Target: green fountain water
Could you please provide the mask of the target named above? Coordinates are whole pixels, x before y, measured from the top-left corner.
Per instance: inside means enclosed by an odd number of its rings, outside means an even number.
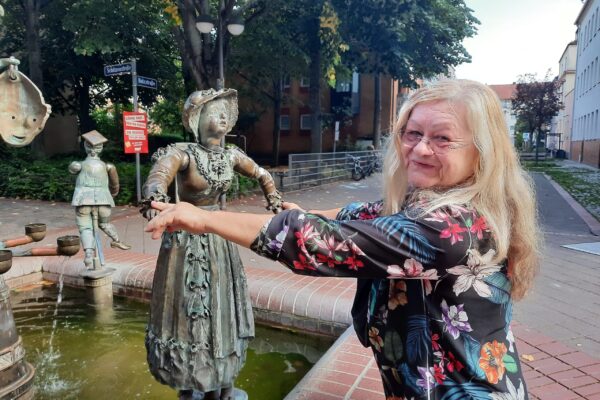
[[[60,301],[56,285],[48,286],[38,286],[14,292],[11,297],[17,327],[25,345],[28,360],[36,367],[36,399],[44,400],[65,399],[176,399],[175,391],[156,382],[147,370],[144,336],[148,315],[148,305],[134,301],[116,298],[112,309],[101,311],[86,305],[85,292],[64,288]],[[332,339],[315,337],[278,330],[263,326],[257,326],[256,339],[251,343],[246,364],[236,382],[236,386],[246,391],[251,399],[271,400],[282,399],[298,382],[332,343]]]

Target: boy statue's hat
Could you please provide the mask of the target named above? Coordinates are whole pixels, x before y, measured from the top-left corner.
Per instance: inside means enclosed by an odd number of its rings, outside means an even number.
[[[84,140],[88,143],[93,146],[97,145],[102,144],[108,141],[102,134],[95,130],[91,131],[81,135]]]

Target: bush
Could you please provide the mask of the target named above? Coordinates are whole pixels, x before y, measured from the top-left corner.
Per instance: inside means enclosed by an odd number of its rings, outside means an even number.
[[[15,149],[0,145],[0,157],[3,167],[3,177],[0,181],[0,196],[13,198],[30,199],[63,202],[70,202],[75,185],[76,176],[68,173],[68,166],[74,160],[80,161],[85,158],[85,154],[58,155],[48,159],[34,159],[28,147]],[[117,168],[120,181],[120,191],[115,200],[116,205],[137,204],[136,185],[136,167],[131,156],[129,161],[119,161],[113,162]],[[237,179],[226,194],[230,200],[245,195],[258,187],[258,181],[235,174]],[[149,157],[145,156],[141,163],[141,183],[145,182],[151,167]],[[161,147],[168,144],[175,137],[169,136],[163,136],[164,141],[160,143]],[[112,160],[103,153],[101,158],[105,161]]]

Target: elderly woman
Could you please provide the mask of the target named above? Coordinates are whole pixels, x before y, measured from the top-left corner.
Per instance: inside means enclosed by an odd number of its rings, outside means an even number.
[[[282,262],[295,272],[302,274],[359,278],[353,313],[355,329],[362,342],[372,348],[388,399],[526,399],[527,393],[511,328],[512,300],[522,298],[530,287],[538,265],[539,230],[537,226],[534,195],[529,177],[521,168],[509,139],[500,104],[495,94],[484,85],[472,81],[443,80],[416,91],[402,107],[385,160],[383,202],[351,204],[341,209],[307,213],[292,204],[284,204],[285,211],[275,217],[226,213],[206,213],[185,204],[175,206],[152,203],[162,214],[145,228],[156,238],[165,230],[184,229],[193,232],[211,232],[251,248],[258,253]]]
[[[185,232],[173,232],[163,236],[154,279],[149,323],[145,340],[151,373],[161,382],[179,390],[180,398],[192,398],[194,391],[204,392],[204,399],[232,399],[232,384],[244,363],[248,341],[254,336],[254,321],[242,263],[236,245],[206,231],[193,234]],[[231,130],[238,118],[237,92],[232,89],[217,91],[211,90],[193,92],[185,102],[183,120],[185,127],[193,133],[197,143],[179,143],[160,150],[153,156],[154,164],[143,187],[144,205],[141,211],[151,221],[159,212],[149,207],[152,200],[184,202],[196,210],[209,213],[220,208],[217,204],[220,195],[230,188],[235,171],[258,180],[271,210],[280,209],[280,198],[270,174],[239,150],[221,148],[224,135]]]

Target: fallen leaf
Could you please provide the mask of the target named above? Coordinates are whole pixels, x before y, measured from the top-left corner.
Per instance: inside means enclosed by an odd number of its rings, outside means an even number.
[[[534,361],[534,357],[531,355],[527,354],[523,354],[522,353],[521,358],[524,360],[529,362]]]

